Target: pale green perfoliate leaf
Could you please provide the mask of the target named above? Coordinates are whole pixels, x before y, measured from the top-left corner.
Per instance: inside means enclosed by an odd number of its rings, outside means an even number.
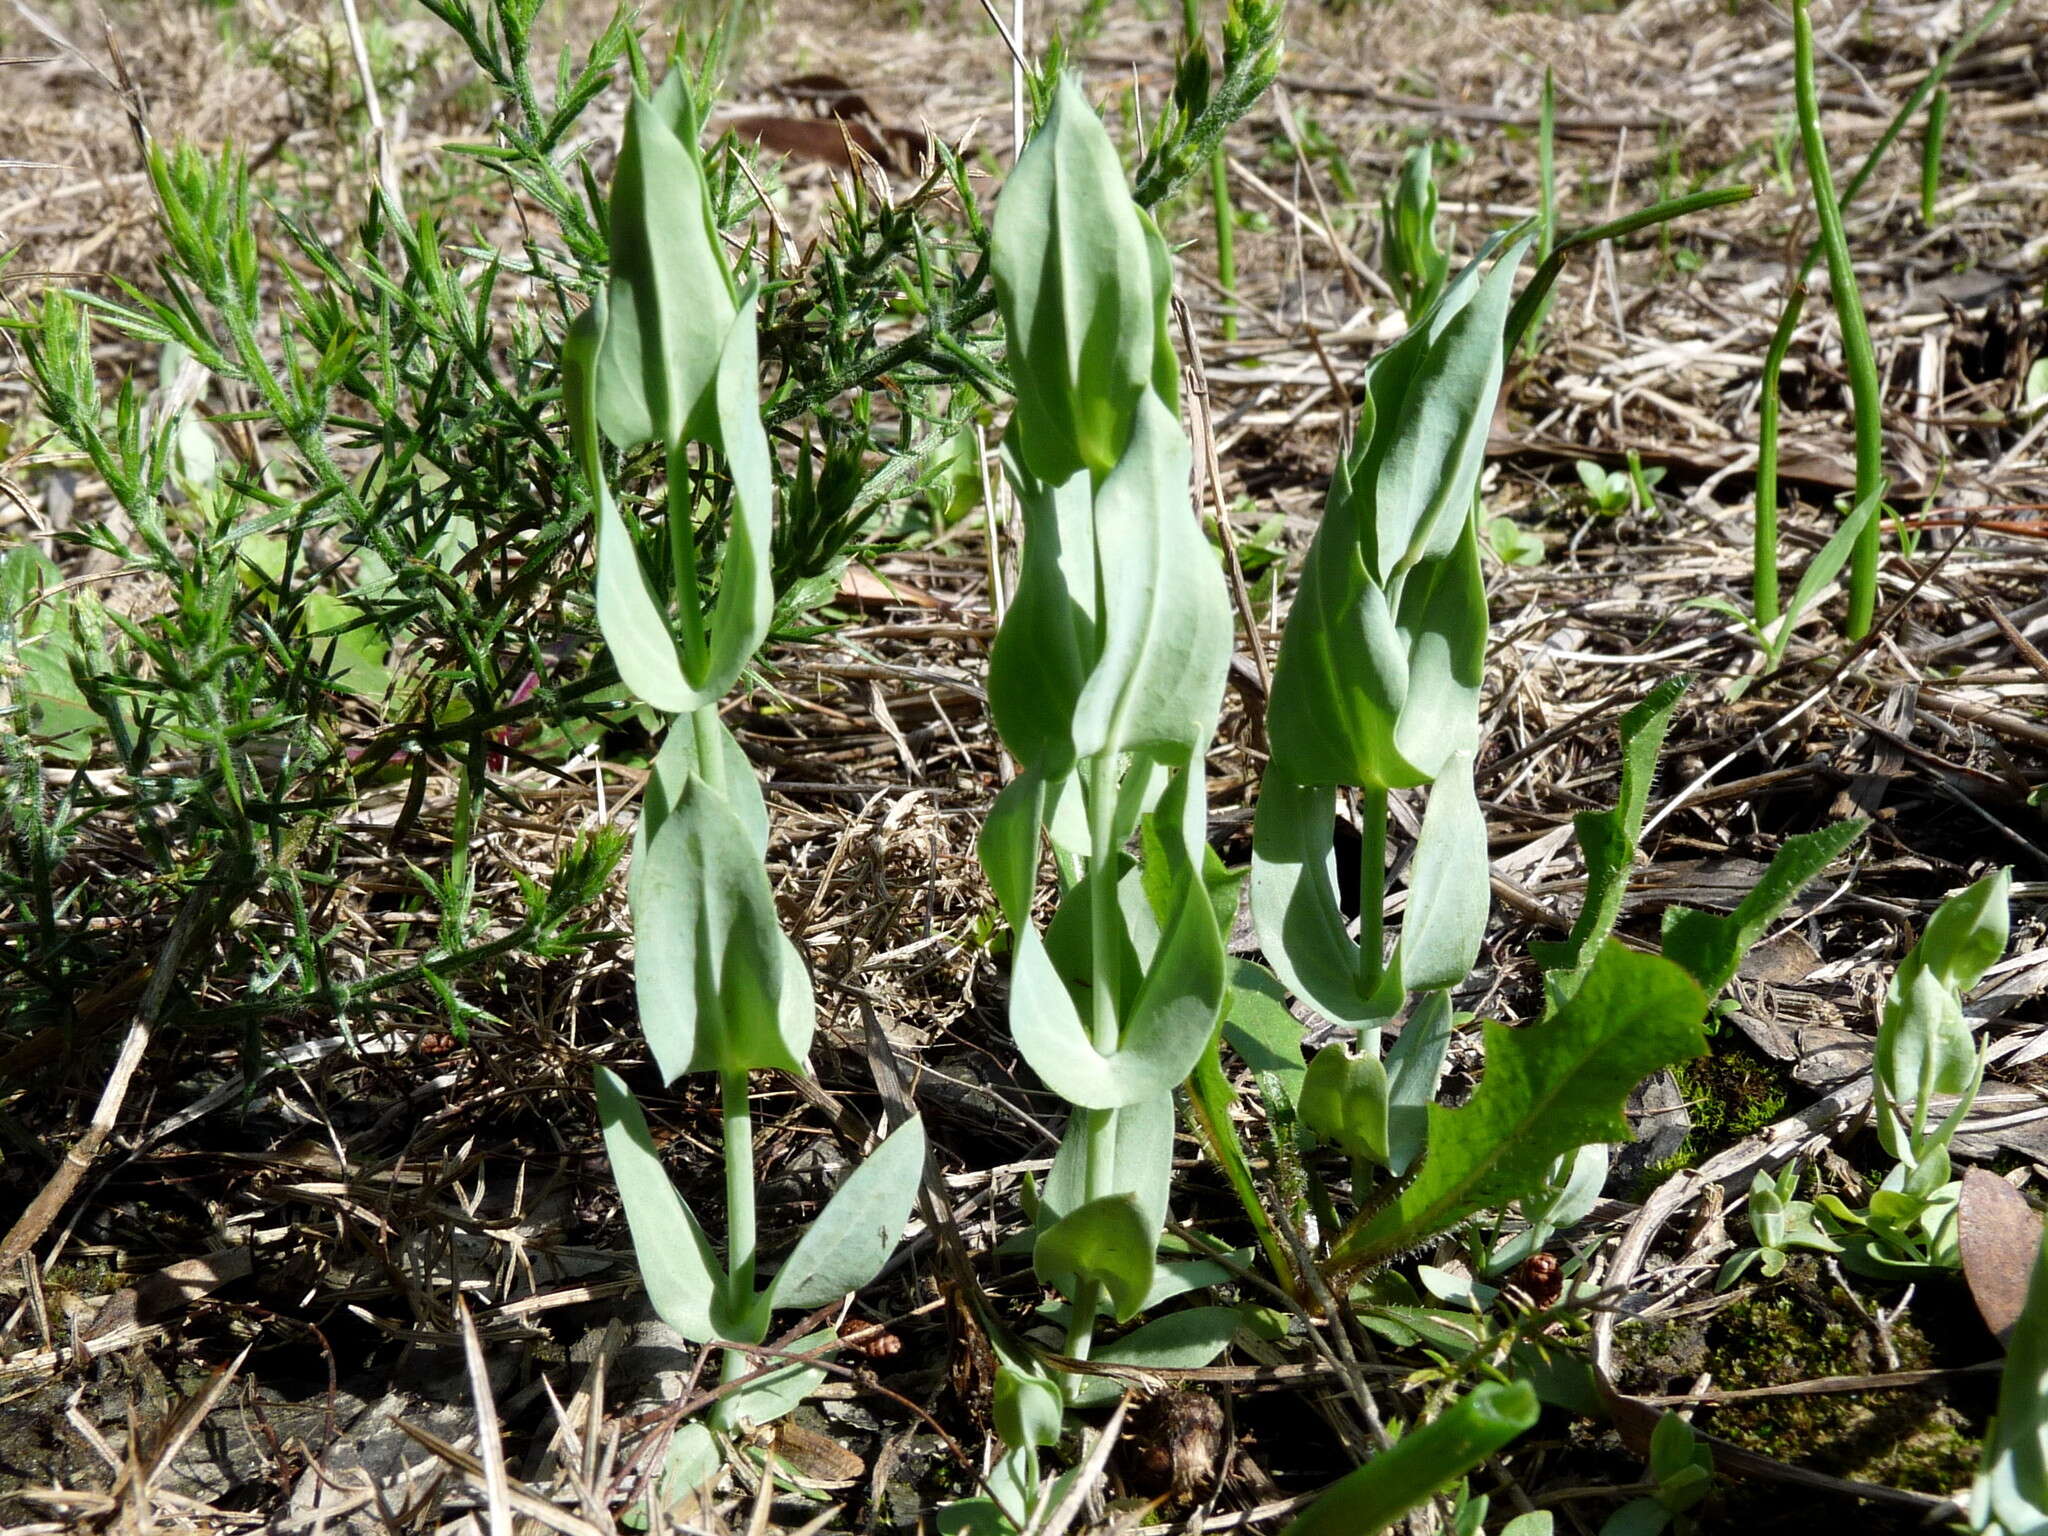
[[[1239,1321],[1235,1308],[1209,1306],[1186,1309],[1155,1319],[1095,1351],[1093,1358],[1102,1364],[1127,1366],[1137,1369],[1189,1370],[1208,1366],[1230,1345]],[[1072,1378],[1069,1400],[1074,1408],[1098,1407],[1114,1402],[1124,1385],[1114,1377],[1087,1375]]]
[[[1458,986],[1469,974],[1483,942],[1491,899],[1487,828],[1474,788],[1471,753],[1462,751],[1447,761],[1433,785],[1410,864],[1408,900],[1395,960],[1403,989],[1436,990]]]
[[[1231,644],[1231,618],[1226,586],[1185,494],[1192,456],[1173,411],[1155,394],[1145,394],[1137,404],[1123,452],[1095,491],[1094,534],[1102,582],[1098,653],[1073,710],[1073,748],[1081,758],[1149,749],[1170,761],[1198,755],[1214,731]]]
[[[730,1434],[742,1433],[749,1426],[764,1426],[782,1418],[816,1390],[828,1373],[821,1366],[792,1361],[770,1369],[758,1380],[725,1395],[713,1405],[710,1416],[712,1425]],[[803,1337],[788,1345],[788,1354],[805,1355],[837,1343],[837,1335],[829,1328]]]
[[[606,435],[623,448],[653,442],[665,448],[713,431],[713,385],[722,348],[737,310],[732,276],[726,267],[704,177],[694,105],[682,72],[673,70],[652,98],[636,95],[628,108],[626,126],[608,206],[611,260],[607,318],[597,370],[597,413]]]
[[[1684,967],[1712,999],[1736,973],[1742,958],[1797,895],[1799,891],[1858,839],[1868,823],[1860,819],[1841,822],[1788,839],[1777,851],[1764,874],[1731,914],[1719,915],[1681,906],[1668,907],[1663,918],[1662,952]]]
[[[659,1317],[678,1333],[695,1343],[741,1336],[747,1322],[727,1305],[728,1279],[700,1225],[676,1191],[655,1149],[640,1104],[622,1080],[607,1068],[594,1071],[599,1113],[608,1156],[625,1208],[644,1285]]]
[[[1109,473],[1122,455],[1140,399],[1154,390],[1171,405],[1176,391],[1171,359],[1160,359],[1166,271],[1156,231],[1132,199],[1113,143],[1090,107],[1076,78],[1066,75],[1058,84],[1051,109],[1019,159],[1000,195],[993,224],[992,267],[1017,387],[1016,424],[1030,468],[1039,479],[1058,484],[1084,469],[1098,479]]]
[[[992,1416],[998,1433],[1006,1445],[1013,1447],[1048,1446],[1059,1442],[1065,1406],[1059,1385],[1043,1372],[1019,1370],[1004,1364],[998,1369],[992,1392]]]
[[[1569,937],[1561,942],[1536,941],[1530,945],[1531,954],[1549,975],[1546,979],[1555,1002],[1569,995],[1619,917],[1659,757],[1673,711],[1688,687],[1688,678],[1678,676],[1664,679],[1620,721],[1621,773],[1616,806],[1603,812],[1581,811],[1574,818],[1576,835],[1587,873],[1586,895]]]
[[[1226,991],[1226,957],[1202,888],[1191,880],[1128,1009],[1116,1049],[1099,1051],[1044,941],[1028,926],[1018,929],[1009,1021],[1021,1055],[1046,1085],[1076,1106],[1109,1110],[1168,1094],[1184,1079],[1212,1035]]]
[[[1427,1115],[1444,1068],[1453,1031],[1454,1020],[1449,991],[1439,990],[1423,995],[1384,1057],[1388,1089],[1388,1169],[1397,1175],[1406,1173],[1423,1151],[1427,1132]]]
[[[1355,1054],[1339,1042],[1324,1046],[1309,1063],[1296,1107],[1300,1123],[1319,1141],[1380,1166],[1388,1165],[1388,1083],[1383,1063],[1373,1054]]]
[[[1973,987],[2003,954],[2009,940],[2010,869],[1999,869],[1945,901],[1929,921],[1908,963],[1918,962],[1950,988],[1961,992]]]
[[[1471,1470],[1535,1424],[1540,1408],[1535,1390],[1525,1381],[1483,1384],[1427,1424],[1409,1431],[1401,1440],[1338,1481],[1285,1530],[1282,1536],[1372,1536],[1391,1527],[1400,1517]]]
[[[642,797],[644,809],[636,830],[636,856],[644,855],[646,841],[653,836],[694,775],[716,790],[741,822],[757,855],[765,861],[770,831],[765,800],[752,765],[738,741],[712,711],[706,711],[672,723],[653,762],[650,781]],[[713,738],[716,766],[706,764],[705,738]]]
[[[800,1239],[769,1287],[770,1306],[810,1310],[835,1301],[870,1282],[894,1249],[916,1198],[924,1167],[925,1141],[921,1117],[910,1119],[896,1129],[847,1177]]]
[[[1070,1122],[1046,1181],[1040,1217],[1040,1226],[1049,1225],[1085,1202],[1089,1157],[1087,1130],[1090,1115],[1106,1115],[1113,1121],[1108,1137],[1110,1167],[1098,1171],[1106,1185],[1129,1195],[1156,1236],[1163,1227],[1170,1194],[1175,1113],[1171,1095],[1161,1095],[1117,1110],[1078,1112]]]
[[[1034,1271],[1041,1282],[1054,1285],[1091,1281],[1100,1284],[1111,1304],[1112,1315],[1120,1322],[1127,1321],[1141,1306],[1152,1281],[1158,1233],[1130,1194],[1114,1194],[1079,1205],[1039,1235],[1034,1250]]]
[[[680,640],[621,512],[608,494],[598,497],[596,606],[599,622],[625,684],[654,707],[676,714],[692,712],[723,697],[760,644],[772,616],[773,594],[769,557],[773,503],[771,460],[759,411],[754,289],[745,293],[712,361],[709,421],[700,438],[723,451],[731,483],[731,500],[715,605],[701,649]],[[683,485],[671,482],[667,534],[671,540],[694,538]],[[700,580],[695,559],[683,561],[679,580]],[[608,337],[621,323],[615,310],[606,323]]]
[[[1281,642],[1270,711],[1271,776],[1302,784],[1342,784],[1396,788],[1427,782],[1450,752],[1473,746],[1462,720],[1466,693],[1475,701],[1486,633],[1476,534],[1475,495],[1503,363],[1501,325],[1526,240],[1509,247],[1484,275],[1476,262],[1459,275],[1420,324],[1371,365],[1355,451],[1339,465]],[[1401,736],[1402,716],[1412,709],[1416,722]]]
[[[1873,1062],[1881,1139],[1893,1155],[1921,1163],[1932,1144],[1944,1144],[1962,1120],[1982,1078],[1982,1056],[1962,1009],[1962,992],[1981,978],[2002,953],[2008,940],[2010,871],[2001,869],[1948,898],[1930,919],[1920,939],[1895,971],[1885,997]],[[1959,1095],[1962,1099],[1930,1140],[1925,1131],[1935,1095]],[[1906,1135],[1894,1114],[1902,1112],[1912,1128]]]
[[[1291,1103],[1297,1103],[1306,1068],[1302,1054],[1303,1025],[1287,1008],[1285,990],[1270,972],[1253,962],[1240,959],[1233,964],[1231,991],[1222,1032],[1237,1054],[1255,1074],[1270,1074]]]
[[[692,709],[714,702],[729,691],[768,633],[774,606],[771,554],[774,485],[771,452],[760,409],[756,310],[760,284],[754,283],[742,294],[719,353],[713,387],[715,422],[704,438],[723,453],[731,488],[725,543],[718,567],[718,598],[711,614],[704,676],[692,678],[698,702],[685,706]],[[671,511],[671,538],[679,534]]]
[[[1397,975],[1386,973],[1393,985],[1366,990],[1360,986],[1358,944],[1351,938],[1338,893],[1333,848],[1335,790],[1329,785],[1296,785],[1268,774],[1262,785],[1255,824],[1250,896],[1253,919],[1268,962],[1289,988],[1332,1021],[1363,1030],[1376,1028],[1397,1013],[1402,1002]]]
[[[1005,467],[1027,525],[1015,594],[992,647],[987,683],[990,711],[1004,744],[1030,772],[1053,778],[1065,774],[1074,765],[1073,719],[1099,648],[1099,609],[1091,477],[1080,469],[1058,484],[1042,482],[1025,466],[1019,444],[1005,443]]]
[[[690,1072],[778,1068],[802,1074],[814,1024],[810,983],[800,960],[780,928],[766,872],[748,830],[729,804],[693,773],[635,863],[629,886],[636,938],[635,970],[642,1025],[665,1081]]]
[[[1477,1092],[1461,1108],[1430,1107],[1425,1157],[1415,1178],[1393,1203],[1341,1237],[1332,1255],[1339,1266],[1359,1266],[1392,1255],[1485,1209],[1500,1208],[1540,1187],[1553,1160],[1588,1143],[1625,1141],[1630,1136],[1622,1105],[1638,1081],[1653,1072],[1701,1053],[1705,999],[1684,971],[1659,957],[1636,954],[1610,941],[1603,949],[1576,994],[1558,1013],[1541,1023],[1514,1028],[1489,1023],[1485,1030],[1485,1069]]]
[[[1394,624],[1406,658],[1406,692],[1392,729],[1395,755],[1433,781],[1455,755],[1477,750],[1479,697],[1489,621],[1479,547],[1476,499],[1450,551],[1419,564],[1401,580]]]

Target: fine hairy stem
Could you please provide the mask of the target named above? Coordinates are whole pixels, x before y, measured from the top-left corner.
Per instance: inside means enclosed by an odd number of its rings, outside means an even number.
[[[1815,82],[1811,18],[1805,0],[1794,0],[1795,85],[1800,132],[1829,272],[1830,289],[1842,334],[1844,357],[1852,397],[1856,448],[1855,505],[1882,494],[1882,399],[1873,349],[1851,262],[1839,204],[1821,130]],[[1878,517],[1869,518],[1851,554],[1847,639],[1860,640],[1868,633],[1874,616],[1881,526]]]
[[[1360,990],[1369,995],[1380,981],[1384,966],[1384,915],[1387,870],[1386,843],[1389,793],[1383,788],[1368,785],[1360,790],[1361,814],[1361,845],[1359,863],[1359,907],[1360,915],[1359,964]]]

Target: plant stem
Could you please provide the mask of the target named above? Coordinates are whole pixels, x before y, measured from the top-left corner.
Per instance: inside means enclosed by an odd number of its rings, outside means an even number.
[[[1197,1063],[1190,1078],[1188,1101],[1191,1124],[1233,1189],[1282,1288],[1292,1293],[1296,1282],[1286,1248],[1262,1200],[1230,1113],[1237,1096],[1222,1070],[1218,1040],[1212,1040]]]
[[[1361,843],[1359,863],[1359,905],[1360,919],[1359,962],[1360,991],[1369,996],[1377,986],[1384,971],[1384,915],[1387,870],[1386,839],[1388,812],[1388,791],[1383,787],[1369,786],[1360,789],[1361,819]]]
[[[1551,255],[1556,243],[1557,209],[1555,163],[1555,95],[1553,70],[1546,68],[1540,104],[1538,141],[1539,207],[1536,255],[1539,268]],[[1532,352],[1537,348],[1550,297],[1546,294],[1531,314],[1523,344]]]
[[[1756,623],[1766,625],[1778,618],[1777,587],[1776,493],[1779,403],[1776,384],[1803,308],[1806,282],[1823,252],[1820,240],[1810,244],[1788,289],[1784,308],[1766,354],[1760,408],[1760,458],[1758,470],[1757,515],[1753,584],[1757,597]],[[1853,203],[1914,114],[1937,92],[1956,60],[2011,7],[2015,0],[1999,0],[1953,42],[1899,109],[1841,192],[1838,207]],[[1767,593],[1771,603],[1766,613],[1763,598]]]
[[[1768,626],[1781,616],[1778,563],[1778,474],[1781,403],[1780,384],[1782,366],[1803,309],[1806,292],[1803,282],[1795,285],[1786,302],[1764,360],[1759,407],[1759,452],[1756,481],[1752,584],[1754,619],[1759,628]]]
[[[757,1225],[752,1120],[747,1071],[743,1070],[720,1070],[727,1202],[727,1256],[729,1304],[736,1316],[754,1302]],[[729,1350],[724,1361],[725,1380],[752,1368],[748,1356]]]
[[[718,712],[716,702],[702,706],[691,714],[690,724],[698,757],[697,774],[713,792],[723,798],[728,795],[723,747],[720,735]]]
[[[1105,1055],[1115,1051],[1119,1041],[1118,994],[1120,987],[1120,958],[1118,948],[1114,827],[1117,791],[1115,755],[1105,752],[1089,762],[1087,797],[1090,834],[1089,881],[1091,1021],[1092,1044]],[[1115,1110],[1081,1109],[1084,1120],[1084,1201],[1094,1201],[1115,1193]],[[1103,1287],[1097,1279],[1083,1278],[1076,1287],[1066,1353],[1077,1359],[1088,1359]]]
[[[1921,179],[1921,219],[1923,226],[1931,228],[1935,222],[1936,206],[1940,185],[1941,162],[1949,104],[1949,94],[1945,86],[1934,94],[1928,108],[1922,152]]]
[[[1795,88],[1801,137],[1829,272],[1831,294],[1837,313],[1852,398],[1856,447],[1855,505],[1882,494],[1882,400],[1875,359],[1849,253],[1841,213],[1821,131],[1814,68],[1814,43],[1807,0],[1793,0]],[[1872,516],[1852,549],[1846,638],[1855,642],[1868,634],[1874,616],[1881,529],[1880,518]]]
[[[1221,336],[1224,341],[1234,341],[1238,335],[1237,288],[1234,236],[1234,212],[1228,180],[1227,159],[1220,147],[1211,157],[1210,172],[1218,283],[1224,294],[1226,302],[1221,321]]]

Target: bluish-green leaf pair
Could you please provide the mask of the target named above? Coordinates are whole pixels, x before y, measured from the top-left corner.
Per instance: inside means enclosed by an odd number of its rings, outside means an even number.
[[[1490,900],[1485,827],[1472,782],[1488,621],[1479,550],[1477,494],[1485,443],[1504,367],[1502,329],[1526,238],[1508,245],[1488,267],[1468,265],[1407,335],[1370,365],[1354,448],[1338,467],[1279,648],[1268,726],[1272,750],[1256,818],[1252,881],[1253,914],[1268,958],[1290,987],[1328,1018],[1362,1030],[1361,1049],[1375,1054],[1377,1026],[1399,1013],[1408,992],[1448,988],[1464,978],[1479,950]],[[1433,785],[1411,866],[1402,936],[1390,958],[1382,950],[1388,793]],[[1361,935],[1354,943],[1338,898],[1333,853],[1333,803],[1344,785],[1362,792]]]
[[[1231,636],[1226,590],[1188,498],[1191,453],[1177,416],[1177,364],[1166,337],[1169,262],[1156,228],[1130,198],[1116,151],[1076,83],[1066,79],[1004,188],[993,224],[993,267],[1019,400],[1004,442],[1006,471],[1025,516],[1019,586],[992,653],[988,692],[997,727],[1022,771],[991,811],[980,856],[1016,938],[1009,1022],[1024,1061],[1078,1110],[1045,1197],[1037,1268],[1091,1310],[1102,1294],[1125,1320],[1148,1287],[1165,1201],[1174,1091],[1216,1029],[1226,988],[1223,935],[1202,878],[1206,815],[1202,761],[1216,722]],[[1031,917],[1043,835],[1051,836],[1064,898],[1043,934]],[[1129,845],[1145,815],[1153,822],[1155,906]],[[1078,1316],[1076,1341],[1084,1347],[1093,1317]]]
[[[656,709],[681,715],[714,703],[730,689],[766,634],[774,604],[769,562],[773,490],[771,457],[759,409],[755,293],[740,290],[720,248],[699,150],[696,107],[683,74],[673,70],[653,97],[636,96],[630,107],[610,204],[612,268],[606,291],[580,318],[563,351],[563,391],[575,452],[592,491],[597,529],[597,612],[623,682]],[[665,581],[656,579],[603,474],[601,440],[625,450],[655,444],[669,459]],[[699,547],[688,460],[692,444],[721,454],[730,492],[714,610],[702,612],[709,553]]]
[[[718,717],[717,706],[764,639],[771,613],[772,464],[760,415],[753,293],[739,291],[721,250],[701,161],[695,103],[683,73],[673,70],[657,93],[633,99],[608,211],[613,261],[608,285],[564,341],[563,394],[575,457],[592,499],[597,531],[597,618],[625,686],[651,708],[677,716],[654,762],[636,835],[630,890],[641,1023],[663,1082],[704,1071],[719,1076],[724,1110],[727,1234],[723,1258],[669,1179],[636,1098],[614,1072],[597,1071],[599,1114],[649,1296],[662,1319],[693,1343],[761,1344],[777,1309],[816,1310],[869,1283],[895,1246],[922,1178],[925,1144],[919,1120],[899,1125],[841,1185],[765,1287],[757,1285],[750,1070],[805,1072],[814,1023],[812,988],[801,954],[780,927],[766,870],[770,822],[751,763]],[[609,484],[605,442],[620,449],[659,446],[669,469],[664,539],[637,537]],[[814,1367],[791,1363],[725,1394],[712,1412],[717,1427],[765,1422],[789,1410],[823,1375]],[[697,519],[690,497],[715,469],[727,487],[723,519]],[[685,1482],[701,1474],[714,1443],[700,1430],[687,1439]],[[726,1355],[726,1382],[756,1372],[756,1358],[736,1349]],[[708,529],[721,521],[725,534],[714,561]],[[645,557],[665,550],[659,579]]]

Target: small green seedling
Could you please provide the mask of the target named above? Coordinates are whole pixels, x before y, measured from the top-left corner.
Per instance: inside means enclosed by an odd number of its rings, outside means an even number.
[[[1739,1281],[1751,1266],[1759,1263],[1765,1278],[1776,1278],[1783,1272],[1793,1250],[1802,1249],[1826,1253],[1840,1253],[1843,1247],[1818,1226],[1815,1204],[1795,1198],[1801,1172],[1796,1164],[1787,1166],[1776,1178],[1761,1169],[1753,1177],[1748,1204],[1748,1215],[1756,1246],[1740,1249],[1724,1263],[1716,1279],[1716,1289],[1725,1289]]]
[[[1498,515],[1488,518],[1485,527],[1487,544],[1495,556],[1505,564],[1517,567],[1537,567],[1545,561],[1547,550],[1542,539],[1509,516]]]
[[[1450,256],[1437,242],[1438,191],[1433,172],[1433,147],[1426,143],[1409,150],[1397,180],[1382,195],[1382,264],[1411,324],[1428,311],[1442,293],[1449,274]]]
[[[1591,460],[1575,460],[1575,468],[1584,489],[1589,507],[1600,516],[1612,518],[1633,510],[1643,512],[1655,509],[1654,488],[1666,474],[1662,468],[1643,469],[1638,454],[1631,451],[1626,469],[1609,471]]]
[[[2008,939],[2010,871],[1999,870],[1945,900],[1894,975],[1886,993],[1873,1064],[1875,1113],[1880,1142],[1897,1163],[1860,1210],[1831,1193],[1815,1200],[1851,1268],[1882,1278],[1910,1279],[1957,1268],[1961,1261],[1958,1234],[1960,1183],[1950,1179],[1949,1143],[1967,1117],[1983,1079],[1983,1054],[1962,1011],[1962,997],[2003,953]],[[1937,1115],[1937,1100],[1951,1099],[1947,1114]]]
[[[1688,1536],[1699,1528],[1690,1512],[1710,1493],[1714,1467],[1711,1449],[1699,1442],[1690,1424],[1675,1413],[1665,1413],[1652,1433],[1648,1470],[1655,1492],[1631,1501],[1608,1518],[1601,1527],[1601,1536],[1656,1536],[1667,1530]]]
[[[1478,545],[1478,483],[1493,404],[1504,370],[1503,326],[1526,236],[1462,271],[1413,330],[1370,365],[1354,448],[1338,467],[1279,647],[1268,725],[1272,751],[1257,812],[1251,878],[1252,912],[1267,956],[1282,979],[1326,1017],[1361,1030],[1360,1049],[1376,1054],[1378,1026],[1399,1013],[1408,992],[1446,988],[1463,980],[1478,952],[1490,903],[1484,820],[1471,784],[1488,619]],[[1426,785],[1431,791],[1409,870],[1407,916],[1391,957],[1384,944],[1389,793]],[[1362,818],[1358,939],[1351,939],[1334,877],[1332,804],[1342,786],[1357,787]]]

